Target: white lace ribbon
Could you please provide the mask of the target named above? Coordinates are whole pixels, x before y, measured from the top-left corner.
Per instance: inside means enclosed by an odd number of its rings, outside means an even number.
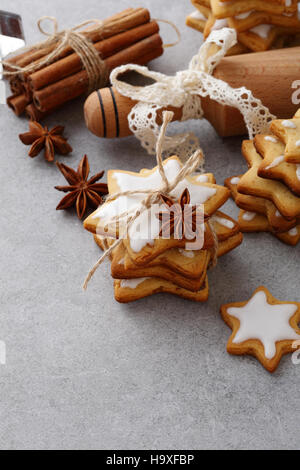
[[[212,32],[199,50],[198,54],[193,57],[187,70],[177,72],[175,76],[168,76],[158,72],[150,71],[147,67],[131,64],[118,67],[112,71],[110,77],[112,85],[117,89],[119,93],[132,99],[138,101],[131,111],[128,117],[129,127],[150,155],[154,155],[156,150],[156,143],[160,128],[156,121],[158,111],[169,106],[182,108],[182,121],[190,119],[203,119],[203,112],[201,104],[201,98],[208,97],[221,104],[237,108],[243,116],[251,140],[258,133],[265,132],[271,120],[275,118],[263,104],[260,100],[255,98],[250,90],[244,87],[234,89],[225,82],[212,76],[215,67],[237,41],[236,31],[227,27],[221,30]],[[164,138],[164,151],[169,154],[176,149],[176,153],[180,155],[183,160],[199,147],[198,138],[192,133],[186,133]],[[135,86],[118,79],[119,75],[129,71],[134,71],[145,77],[152,79],[154,83],[147,86]]]

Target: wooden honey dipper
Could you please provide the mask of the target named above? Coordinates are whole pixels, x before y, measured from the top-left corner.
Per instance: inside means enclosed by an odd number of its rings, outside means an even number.
[[[227,57],[223,58],[214,71],[213,76],[226,82],[235,89],[243,86],[252,91],[254,97],[259,98],[270,111],[279,118],[290,118],[300,106],[292,102],[292,95],[295,90],[292,87],[293,82],[300,79],[300,47],[289,48]],[[110,138],[127,136],[132,133],[129,128],[127,117],[136,102],[119,94],[114,88],[103,88],[92,93],[87,99],[84,106],[84,111],[87,128],[96,136]],[[242,115],[237,109],[222,105],[208,98],[203,98],[202,103],[205,118],[211,123],[221,137],[246,134],[246,129]],[[174,120],[180,120],[182,115],[182,108],[167,107],[174,112]],[[157,123],[161,125],[161,113],[158,113]]]

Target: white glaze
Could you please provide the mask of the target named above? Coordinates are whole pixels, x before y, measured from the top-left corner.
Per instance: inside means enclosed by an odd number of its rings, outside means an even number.
[[[294,237],[298,236],[298,231],[297,227],[293,227],[295,228],[290,229],[288,233],[290,236]]]
[[[295,144],[298,149],[300,146],[300,140],[297,140]]]
[[[280,210],[276,210],[275,215],[275,216],[279,218],[280,217],[281,219],[282,215],[279,211]]]
[[[276,157],[271,164],[266,167],[265,169],[268,170],[273,168],[277,166],[283,162],[284,160],[284,155],[279,155],[281,156]]]
[[[253,10],[239,14],[235,16],[236,19],[241,20],[248,18],[253,11]]]
[[[274,143],[277,143],[278,141],[278,139],[276,137],[272,136],[265,136],[264,140],[267,141]]]
[[[240,182],[240,178],[238,177],[233,177],[230,181],[230,182],[232,185],[236,185]]]
[[[288,128],[295,129],[296,127],[295,123],[291,121],[287,120],[283,120],[282,122],[282,126],[286,128]]]
[[[216,19],[215,22],[211,28],[211,31],[223,29],[222,28],[228,27],[228,22],[226,18],[224,19]]]
[[[281,304],[271,305],[267,302],[267,298],[264,291],[258,291],[244,307],[234,307],[228,308],[228,314],[236,318],[240,321],[240,326],[235,336],[232,340],[234,344],[241,343],[247,340],[256,339],[260,340],[264,347],[265,357],[271,360],[276,354],[276,342],[284,340],[295,340],[300,339],[300,337],[292,327],[289,322],[290,318],[294,315],[297,310],[297,306],[293,304]]]
[[[272,29],[272,25],[263,24],[256,26],[249,30],[264,39],[267,39],[270,31]]]
[[[128,279],[122,279],[120,283],[120,287],[122,288],[126,288],[135,289],[135,288],[146,280],[151,279],[148,277],[142,277],[144,278]]]
[[[296,164],[296,176],[299,181],[300,181],[300,164]]]
[[[207,183],[208,181],[208,176],[204,174],[200,175],[196,178],[197,183],[198,182]]]
[[[186,250],[179,248],[178,250],[180,254],[184,256],[185,257],[190,258],[194,258],[195,255],[193,250]]]
[[[189,15],[191,17],[198,20],[205,21],[208,19],[199,11],[197,10],[195,11]]]
[[[135,252],[140,252],[147,244],[154,245],[154,238],[158,238],[160,230],[160,221],[155,215],[166,207],[162,204],[157,204],[156,206],[144,211],[135,221],[129,229],[129,236],[131,249]],[[162,180],[157,168],[154,172],[145,177],[141,177],[137,174],[130,174],[114,171],[113,175],[121,192],[131,190],[146,190],[158,188],[162,186]],[[145,194],[139,195],[121,196],[115,200],[101,206],[97,210],[93,215],[93,219],[101,217],[103,224],[110,222],[112,217],[130,210],[135,210],[140,206],[140,202],[145,198]],[[187,179],[183,179],[170,194],[173,197],[178,199],[186,187],[189,191],[192,205],[199,204],[203,204],[216,194],[216,189],[204,185],[194,183]],[[174,159],[169,159],[164,165],[166,176],[169,182],[172,182],[179,172],[182,167],[178,161]]]
[[[230,229],[234,228],[234,224],[233,221],[230,220],[222,217],[216,216],[214,216],[213,219],[214,221],[223,226],[229,229]]]
[[[245,212],[244,212],[242,216],[243,220],[251,222],[249,221],[251,221],[255,218],[256,214],[255,212],[251,212],[247,211]]]
[[[119,260],[118,264],[120,265],[124,265],[125,260],[124,256],[123,258]]]

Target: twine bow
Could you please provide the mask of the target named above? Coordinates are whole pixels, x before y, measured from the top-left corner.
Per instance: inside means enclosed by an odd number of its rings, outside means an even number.
[[[150,154],[155,154],[155,145],[159,132],[159,127],[156,122],[158,109],[171,106],[182,109],[182,120],[203,118],[203,110],[201,104],[201,98],[209,97],[221,104],[237,108],[243,116],[251,140],[255,134],[265,131],[271,120],[275,118],[263,104],[260,100],[255,98],[250,90],[244,87],[234,89],[225,82],[212,76],[215,68],[231,47],[237,43],[237,36],[235,30],[228,28],[224,28],[219,31],[213,31],[190,62],[187,70],[180,71],[174,76],[168,76],[161,73],[150,71],[147,67],[131,64],[118,67],[111,72],[110,79],[113,86],[117,89],[119,93],[138,102],[132,110],[128,118],[130,128]],[[147,86],[135,86],[118,79],[119,75],[129,71],[134,71],[155,82]],[[189,140],[192,135],[195,140],[194,149],[199,147],[198,139],[192,134],[183,134],[174,136],[169,140],[165,141],[164,150],[171,150]],[[186,146],[186,153],[191,154],[191,147]],[[148,114],[152,114],[150,118],[145,118]]]
[[[108,72],[104,62],[100,57],[89,38],[82,32],[78,31],[88,24],[94,25],[94,27],[90,28],[88,32],[103,30],[105,26],[103,21],[96,19],[87,20],[72,28],[59,31],[56,17],[44,16],[37,21],[38,30],[44,35],[49,38],[33,46],[21,49],[24,51],[50,50],[52,51],[34,62],[22,67],[11,63],[7,61],[1,61],[2,65],[7,67],[11,70],[4,71],[4,76],[14,76],[21,73],[26,74],[32,73],[50,64],[63,52],[66,47],[70,47],[79,57],[88,75],[89,83],[89,92],[106,84],[108,76]],[[42,26],[43,20],[48,20],[52,22],[53,26],[53,33],[47,32]]]
[[[122,196],[129,196],[142,194],[146,196],[131,216],[128,211],[111,218],[109,222],[118,221],[125,219],[125,234],[127,235],[130,228],[138,217],[146,210],[150,208],[152,204],[155,204],[159,202],[162,194],[170,197],[170,194],[185,177],[195,172],[203,159],[203,154],[200,149],[195,152],[182,167],[174,180],[170,182],[166,176],[162,156],[163,143],[167,126],[172,120],[174,112],[166,111],[163,114],[163,121],[156,147],[156,157],[159,173],[162,179],[161,187],[150,190],[145,189],[139,190],[130,190],[113,194],[106,199],[106,203]],[[108,248],[90,271],[83,286],[86,290],[88,283],[98,268],[102,263],[122,241],[121,236]],[[214,247],[212,251],[212,266],[216,264],[217,257],[218,241],[215,231],[209,219],[207,222],[213,235],[214,243]]]

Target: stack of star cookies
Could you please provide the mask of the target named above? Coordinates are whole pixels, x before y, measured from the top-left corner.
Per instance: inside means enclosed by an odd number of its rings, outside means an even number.
[[[207,272],[215,255],[220,257],[237,247],[242,241],[242,234],[237,223],[219,210],[231,194],[227,188],[215,184],[215,180],[212,174],[195,174],[182,179],[168,197],[162,195],[160,202],[141,212],[129,228],[123,226],[123,215],[134,214],[141,206],[141,202],[145,200],[146,193],[130,194],[122,193],[130,191],[146,191],[158,189],[162,184],[162,178],[157,167],[150,170],[143,169],[138,173],[116,170],[110,170],[107,177],[110,196],[120,193],[117,198],[107,201],[85,220],[84,225],[86,229],[93,233],[96,243],[104,250],[112,246],[116,239],[123,239],[111,252],[111,273],[114,280],[115,299],[121,302],[130,302],[160,292],[172,293],[181,297],[200,302],[207,300],[209,291]],[[177,238],[177,231],[180,224],[175,211],[169,219],[169,237],[162,233],[162,229],[168,219],[163,218],[171,207],[172,200],[177,203],[176,207],[188,209],[193,214],[196,206],[200,205],[205,215],[201,223],[201,241],[189,238],[189,243],[185,233]],[[172,183],[182,168],[180,160],[174,156],[163,161],[164,169],[167,180]],[[192,227],[196,234],[199,227]]]
[[[256,136],[253,141],[245,140],[242,145],[242,152],[250,169],[244,175],[228,178],[224,184],[230,189],[237,205],[241,208],[239,219],[240,228],[244,232],[270,232],[283,242],[292,245],[297,245],[300,239],[300,109],[292,119],[276,120],[272,121],[269,134]]]
[[[228,27],[235,29],[237,32],[238,43],[228,51],[228,55],[239,54],[252,51],[254,52],[280,48],[292,45],[297,45],[299,41],[300,23],[298,8],[299,0],[191,0],[192,4],[196,7],[195,11],[187,17],[186,22],[187,25],[202,32],[205,40],[212,31]]]

